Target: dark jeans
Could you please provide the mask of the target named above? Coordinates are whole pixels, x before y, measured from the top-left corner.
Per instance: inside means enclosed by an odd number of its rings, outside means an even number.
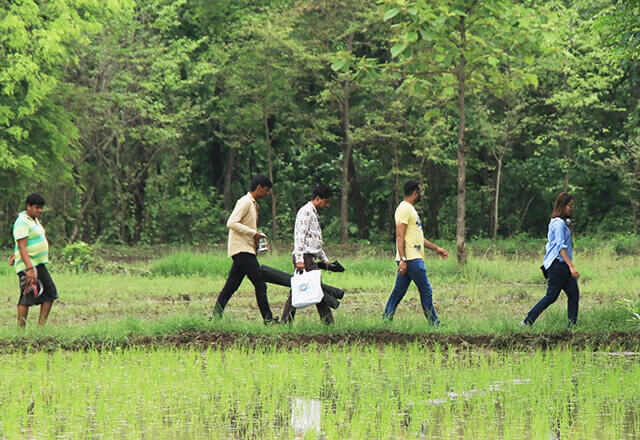
[[[323,323],[328,324],[332,324],[334,321],[330,307],[326,304],[324,299],[316,305],[319,315]],[[288,298],[285,303],[282,316],[281,321],[286,322],[290,322],[295,318],[296,309],[292,307],[292,298],[290,290]],[[317,270],[318,266],[313,255],[309,254],[304,254],[303,257],[304,258],[305,270]],[[295,256],[293,261],[294,271],[295,269]]]
[[[221,315],[229,300],[238,288],[246,275],[254,285],[256,297],[260,311],[265,322],[271,321],[273,317],[268,301],[266,284],[262,278],[259,271],[259,264],[256,256],[252,254],[243,252],[232,256],[233,263],[230,270],[227,280],[217,299],[214,310],[214,315]]]
[[[396,309],[398,305],[405,295],[412,280],[419,290],[421,303],[425,316],[431,324],[435,324],[439,322],[432,301],[432,289],[429,282],[426,271],[426,267],[423,259],[415,259],[407,261],[407,270],[404,275],[397,274],[395,286],[387,302],[384,313],[384,318],[393,319]]]
[[[561,290],[564,290],[568,298],[568,319],[573,324],[577,323],[579,299],[579,292],[577,280],[572,277],[569,267],[566,263],[555,260],[548,270],[548,285],[546,294],[531,310],[523,321],[528,324],[533,324],[540,314],[550,305],[556,301]]]

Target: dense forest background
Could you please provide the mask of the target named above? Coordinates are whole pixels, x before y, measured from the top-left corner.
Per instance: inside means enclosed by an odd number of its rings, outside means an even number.
[[[405,179],[414,177],[426,183],[421,209],[428,238],[458,238],[458,257],[464,259],[464,239],[475,236],[504,237],[519,234],[544,235],[552,203],[559,190],[568,190],[576,195],[576,231],[588,233],[638,232],[640,213],[640,2],[634,0],[509,1],[505,0],[262,0],[147,0],[0,0],[0,217],[1,242],[11,244],[11,225],[28,192],[41,191],[49,203],[45,218],[49,238],[60,243],[74,241],[118,243],[223,242],[226,236],[225,221],[237,197],[246,192],[251,175],[259,172],[273,177],[273,197],[262,202],[261,222],[273,241],[290,241],[295,214],[318,182],[329,184],[337,191],[330,208],[322,214],[325,234],[333,240],[391,241],[393,212]]]

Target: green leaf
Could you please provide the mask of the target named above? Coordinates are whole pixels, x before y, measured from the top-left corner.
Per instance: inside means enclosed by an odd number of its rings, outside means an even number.
[[[537,75],[530,73],[526,73],[524,76],[527,82],[528,83],[532,85],[536,88],[538,87],[539,83]]]
[[[338,71],[342,70],[345,66],[346,65],[346,61],[344,60],[338,60],[331,64],[331,69],[334,71]]]
[[[408,32],[406,36],[406,41],[409,42],[414,42],[418,40],[418,33],[415,31],[410,31],[412,32]]]
[[[499,62],[499,60],[497,58],[493,57],[489,57],[488,60],[489,65],[491,65],[493,67],[497,66]]]
[[[389,20],[396,16],[401,10],[401,8],[394,8],[390,9],[385,13],[384,20]]]
[[[393,58],[397,57],[400,54],[407,48],[407,45],[398,43],[399,44],[395,44],[391,49],[391,54]]]
[[[434,39],[432,34],[429,30],[421,29],[420,32],[420,34],[423,40],[427,41],[431,41]]]
[[[453,86],[446,86],[442,91],[442,95],[447,96],[447,97],[454,96],[455,92]]]

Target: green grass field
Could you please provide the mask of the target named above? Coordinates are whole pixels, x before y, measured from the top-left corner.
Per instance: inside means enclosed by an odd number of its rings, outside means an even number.
[[[575,253],[575,263],[582,275],[579,325],[567,329],[566,298],[562,297],[529,329],[518,325],[531,306],[544,295],[546,283],[539,272],[541,241],[521,239],[504,242],[472,242],[470,264],[459,270],[453,258],[444,261],[431,257],[426,260],[436,308],[444,326],[430,327],[422,314],[416,288],[412,286],[391,323],[380,317],[396,276],[391,250],[367,247],[335,247],[329,257],[338,257],[348,270],[342,274],[325,273],[324,281],[347,290],[332,326],[321,325],[314,307],[300,310],[293,325],[263,326],[255,301],[253,287],[247,279],[231,300],[222,320],[208,319],[231,264],[221,248],[101,248],[87,272],[54,257],[50,266],[60,294],[46,328],[35,326],[37,309],[32,311],[26,332],[16,328],[17,278],[8,266],[0,268],[0,413],[0,439],[92,439],[96,438],[157,439],[438,439],[587,439],[640,438],[638,343],[640,336],[640,307],[640,257],[627,239],[603,244],[593,240]],[[284,249],[261,258],[263,264],[290,271],[290,254]],[[269,287],[269,297],[274,314],[279,314],[288,293],[284,287]],[[318,423],[300,428],[305,411]]]
[[[38,309],[32,310],[26,334],[14,327],[17,296],[17,280],[10,267],[3,267],[0,276],[0,320],[3,324],[0,339],[9,344],[41,338],[52,338],[62,340],[120,341],[129,336],[153,336],[186,331],[225,331],[257,334],[352,333],[389,330],[398,333],[455,333],[489,335],[556,332],[566,329],[566,298],[563,294],[539,319],[533,329],[521,329],[518,324],[532,305],[544,295],[546,284],[539,271],[539,240],[519,244],[480,242],[471,246],[473,254],[467,266],[459,270],[453,257],[443,261],[434,257],[427,258],[428,274],[432,285],[435,308],[445,325],[441,328],[430,327],[424,318],[415,286],[411,286],[407,295],[399,307],[393,324],[381,320],[381,315],[395,279],[395,263],[389,251],[367,248],[340,248],[330,257],[339,257],[347,271],[341,274],[325,272],[322,281],[344,288],[347,293],[335,315],[337,325],[327,328],[320,324],[314,307],[300,310],[293,325],[266,328],[262,326],[251,283],[246,279],[228,304],[223,321],[208,321],[216,296],[224,284],[231,261],[221,250],[189,249],[165,249],[155,254],[151,248],[141,255],[125,250],[111,250],[106,259],[108,271],[74,272],[52,260],[51,269],[61,297],[54,306],[47,328],[40,331],[34,328]],[[606,244],[584,252],[576,251],[575,263],[581,274],[581,295],[579,325],[574,331],[591,333],[635,331],[640,326],[621,300],[640,301],[640,256],[620,254],[613,245]],[[286,271],[291,271],[290,255],[284,251],[261,257],[260,262]],[[288,293],[287,288],[269,285],[268,295],[275,315],[280,314]]]

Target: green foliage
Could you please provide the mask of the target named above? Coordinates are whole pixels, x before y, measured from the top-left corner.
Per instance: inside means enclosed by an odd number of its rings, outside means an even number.
[[[61,266],[76,272],[82,272],[95,269],[99,260],[95,255],[93,246],[83,242],[76,242],[67,245],[61,250],[59,255]]]
[[[256,5],[249,1],[202,2],[155,0],[149,2],[76,0],[35,1],[7,2],[0,21],[0,176],[7,184],[0,200],[0,235],[7,246],[11,243],[11,225],[27,193],[38,189],[48,201],[44,220],[51,243],[74,241],[139,244],[226,242],[226,220],[236,198],[245,193],[252,174],[273,172],[275,198],[261,202],[260,223],[274,242],[290,243],[295,215],[317,183],[328,183],[337,191],[330,207],[321,214],[326,239],[336,239],[344,230],[353,241],[393,243],[392,215],[406,178],[424,181],[425,198],[418,207],[428,239],[441,240],[455,236],[459,69],[464,56],[467,175],[467,236],[496,238],[528,236],[543,240],[553,199],[560,190],[568,189],[576,195],[575,233],[610,234],[640,231],[639,143],[640,75],[637,1],[609,1],[522,3],[500,0],[485,2],[420,2],[409,0],[322,2],[304,0],[295,4],[273,0]],[[349,191],[343,220],[340,196],[347,146],[353,151],[346,169]],[[464,49],[458,32],[462,18],[467,25]],[[634,244],[619,243],[620,252],[632,252]]]

